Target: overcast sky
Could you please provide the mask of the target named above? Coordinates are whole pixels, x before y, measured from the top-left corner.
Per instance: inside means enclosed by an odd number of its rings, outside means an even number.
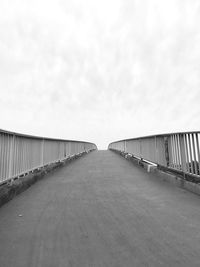
[[[107,148],[108,143],[115,140],[152,134],[180,131],[200,130],[200,0],[74,0],[0,0],[0,128],[18,132],[44,136],[91,141],[96,143],[100,149]]]

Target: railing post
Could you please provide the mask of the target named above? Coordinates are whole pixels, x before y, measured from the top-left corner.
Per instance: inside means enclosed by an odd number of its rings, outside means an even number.
[[[194,166],[195,174],[198,174],[197,162],[196,151],[196,147],[194,139],[194,134],[192,134],[192,146],[194,161]]]
[[[155,135],[154,141],[155,149],[154,147],[155,151],[155,157],[156,163],[158,161],[158,157],[157,148],[157,139]]]
[[[127,148],[126,150],[126,139],[124,142],[124,150],[126,153]]]
[[[196,139],[197,149],[198,163],[198,175],[200,175],[200,151],[199,142],[198,133],[196,133]]]
[[[169,157],[170,159],[169,152],[169,143],[168,136],[165,136],[163,139],[164,143],[165,155],[165,163],[168,168],[169,165]]]
[[[14,153],[14,149],[15,135],[13,135],[12,137],[11,146],[10,144],[9,159],[9,177],[12,177],[13,175],[13,163]]]
[[[44,139],[42,140],[41,151],[41,166],[45,165],[44,164]]]
[[[180,146],[181,162],[181,168],[183,172],[186,172],[187,171],[187,167],[186,163],[187,165],[186,152],[184,138],[183,134],[180,134],[179,137],[180,142]]]

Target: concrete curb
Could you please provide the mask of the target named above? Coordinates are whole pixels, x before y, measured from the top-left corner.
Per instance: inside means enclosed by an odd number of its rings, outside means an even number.
[[[143,168],[148,172],[154,172],[157,168],[158,167],[145,161],[135,157],[131,154],[121,151],[114,150],[110,150],[112,151],[118,154],[119,154],[126,159],[135,163]]]
[[[155,174],[158,178],[175,185],[176,186],[180,188],[182,188],[195,194],[200,195],[200,183],[196,183],[185,180],[184,178],[177,175],[171,173],[165,172],[157,168],[157,167],[146,162],[136,158],[132,155],[121,151],[111,150],[112,151],[118,154],[131,161],[135,164],[140,166],[146,170],[147,172],[151,172]]]
[[[160,178],[164,181],[168,182],[175,185],[176,186],[180,188],[182,188],[195,194],[200,195],[200,184],[198,183],[194,183],[187,181],[182,178],[177,176],[170,173],[164,172],[158,169],[155,170],[156,177],[157,175],[159,179]]]
[[[60,167],[64,166],[74,160],[90,152],[83,152],[69,157],[61,161],[55,162],[38,169],[36,169],[29,173],[24,176],[17,177],[13,179],[11,179],[6,183],[1,185],[0,188],[0,207],[12,199],[17,195],[21,193],[27,189],[36,182],[41,179],[47,174]]]

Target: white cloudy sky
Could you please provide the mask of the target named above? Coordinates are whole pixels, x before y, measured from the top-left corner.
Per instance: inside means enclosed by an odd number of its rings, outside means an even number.
[[[120,139],[159,133],[178,131],[200,130],[200,0],[194,0],[18,0],[0,0],[0,128],[30,134],[69,139],[85,140],[95,142],[99,148],[106,148],[109,142]]]

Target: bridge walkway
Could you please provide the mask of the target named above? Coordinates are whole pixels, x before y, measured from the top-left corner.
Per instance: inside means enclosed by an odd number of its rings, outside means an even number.
[[[200,200],[198,196],[162,181],[111,151],[95,151],[73,162],[49,175],[15,198],[0,209],[0,266],[9,267],[13,266],[18,267],[101,267],[166,266],[200,266]]]

